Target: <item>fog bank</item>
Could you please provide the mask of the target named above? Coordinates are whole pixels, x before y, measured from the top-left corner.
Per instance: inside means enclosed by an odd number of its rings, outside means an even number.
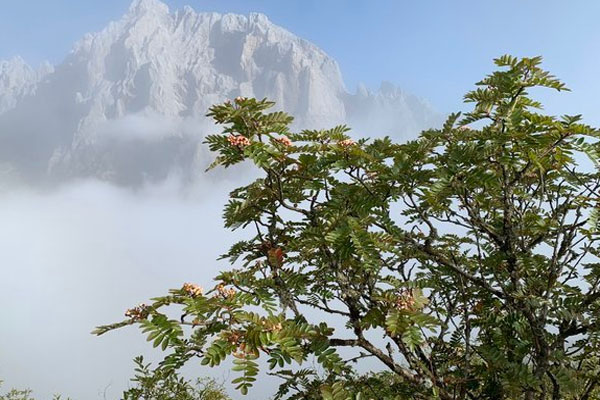
[[[227,183],[203,185],[204,189],[182,195],[176,183],[168,183],[135,191],[117,188],[103,183],[89,181],[60,188],[44,194],[25,188],[0,194],[0,264],[2,271],[0,282],[0,302],[3,306],[3,320],[0,328],[0,379],[5,380],[5,387],[31,387],[38,398],[50,398],[52,393],[60,393],[81,400],[102,398],[105,391],[108,399],[118,398],[132,375],[132,357],[140,354],[151,355],[152,351],[137,329],[128,329],[97,338],[88,333],[97,325],[121,320],[124,309],[157,295],[166,294],[167,288],[180,287],[183,282],[192,281],[207,287],[212,285],[212,277],[227,265],[215,261],[239,235],[233,235],[222,228],[221,209],[233,184]],[[217,376],[225,371],[208,371]]]

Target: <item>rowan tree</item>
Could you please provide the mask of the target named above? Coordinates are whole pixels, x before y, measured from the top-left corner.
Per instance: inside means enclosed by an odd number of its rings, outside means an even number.
[[[206,138],[217,159],[211,167],[226,167],[241,163],[253,164],[262,176],[233,191],[224,210],[225,227],[246,230],[247,236],[224,255],[233,267],[217,276],[218,285],[207,292],[190,283],[129,312],[125,322],[98,328],[98,334],[127,325],[139,325],[155,345],[169,351],[160,368],[175,370],[196,357],[212,368],[232,356],[239,376],[232,382],[246,395],[262,366],[284,380],[275,398],[370,399],[369,387],[396,388],[381,399],[599,399],[600,225],[599,131],[582,123],[581,115],[556,117],[541,113],[541,104],[529,96],[531,88],[569,89],[540,67],[541,57],[519,59],[506,55],[494,61],[499,69],[478,83],[464,98],[474,106],[470,112],[450,115],[443,128],[425,131],[415,140],[398,144],[387,138],[372,140],[350,138],[347,126],[290,133],[292,117],[283,112],[269,112],[271,101],[241,98],[211,107],[210,114],[224,131]],[[353,361],[369,357],[377,359],[385,372],[359,378]],[[169,316],[180,305],[184,309],[176,319]],[[306,361],[317,360],[319,372]]]

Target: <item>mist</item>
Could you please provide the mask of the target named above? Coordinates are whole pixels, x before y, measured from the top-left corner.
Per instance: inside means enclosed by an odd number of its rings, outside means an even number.
[[[90,333],[96,326],[121,320],[126,309],[188,282],[194,282],[206,288],[214,286],[213,277],[231,266],[216,259],[245,234],[223,229],[221,215],[230,190],[255,176],[247,165],[201,173],[214,157],[200,142],[204,132],[214,131],[214,125],[207,119],[170,117],[147,111],[101,122],[92,130],[98,146],[104,152],[95,174],[109,176],[110,183],[89,177],[82,179],[48,177],[44,171],[43,185],[24,183],[18,179],[0,178],[0,263],[3,272],[0,282],[0,301],[6,311],[0,329],[0,376],[5,388],[32,388],[35,398],[48,399],[57,393],[75,400],[120,398],[133,376],[133,358],[143,354],[146,360],[157,361],[165,355],[148,344],[139,330],[130,327],[97,338]],[[381,100],[376,100],[368,117],[352,120],[352,137],[379,137],[389,133],[396,138],[414,138],[396,131],[402,115],[375,113]],[[212,369],[195,364],[183,370],[184,377],[211,376],[224,385],[233,399],[241,398],[230,383],[231,373],[226,363],[219,368]],[[262,373],[251,394],[257,398],[268,398],[279,384],[276,379]],[[380,367],[378,362],[364,361],[358,369],[366,372]],[[320,320],[311,309],[306,316]],[[20,124],[11,124],[11,130],[19,131]]]
[[[77,399],[117,398],[127,385],[133,370],[132,358],[137,355],[156,355],[137,329],[126,329],[97,338],[89,333],[96,325],[122,320],[125,309],[158,295],[166,294],[168,289],[180,287],[183,282],[195,282],[205,287],[213,286],[212,278],[227,265],[215,261],[239,235],[222,229],[221,210],[228,192],[233,186],[232,182],[212,183],[209,190],[201,189],[184,192],[175,180],[134,191],[95,181],[86,181],[75,184],[64,185],[49,192],[20,188],[0,195],[0,262],[3,272],[0,282],[0,301],[4,310],[0,333],[0,374],[7,387],[30,387],[39,398],[50,398],[54,392]],[[224,371],[205,371],[201,371],[216,374]]]
[[[207,134],[219,131],[205,115],[209,106],[239,96],[267,98],[276,102],[275,108],[294,115],[293,130],[308,128],[328,129],[339,123],[349,123],[354,138],[390,135],[398,140],[413,138],[420,130],[440,125],[444,117],[425,100],[388,83],[373,91],[362,85],[354,92],[347,91],[337,62],[323,50],[279,26],[262,14],[238,15],[195,12],[190,8],[170,11],[166,4],[152,0],[135,0],[125,14],[96,33],[84,35],[62,61],[36,70],[19,58],[1,64],[0,73],[0,267],[0,302],[5,310],[0,328],[0,380],[5,380],[3,388],[32,388],[36,398],[48,399],[55,393],[77,400],[119,398],[133,374],[132,358],[140,354],[157,361],[160,357],[133,327],[95,338],[90,333],[96,326],[121,320],[125,310],[189,281],[210,288],[217,273],[231,266],[215,260],[245,233],[225,231],[220,216],[230,190],[253,177],[248,166],[202,174],[214,157],[201,142]],[[225,383],[233,399],[240,397],[229,385],[227,366],[210,370],[196,364],[185,370],[187,378],[199,374],[212,376]],[[277,386],[264,374],[251,393],[256,398],[267,398]]]

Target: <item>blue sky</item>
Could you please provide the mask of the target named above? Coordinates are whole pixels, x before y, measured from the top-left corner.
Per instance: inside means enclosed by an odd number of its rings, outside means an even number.
[[[600,123],[598,93],[600,89],[600,24],[596,23],[600,12],[600,2],[579,0],[570,1],[546,0],[467,1],[331,0],[165,0],[173,10],[187,4],[199,11],[211,11],[245,13],[256,11],[266,13],[272,21],[317,44],[339,62],[348,89],[353,91],[359,81],[376,88],[382,80],[390,81],[430,101],[438,110],[446,112],[462,109],[461,97],[472,84],[492,69],[491,59],[507,52],[516,55],[544,55],[546,67],[562,79],[573,89],[573,93],[558,95],[543,94],[542,99],[551,113],[584,113],[590,123]],[[3,3],[0,15],[0,59],[20,55],[33,65],[47,59],[59,63],[74,42],[87,32],[98,30],[124,13],[129,6],[130,0],[22,0]]]

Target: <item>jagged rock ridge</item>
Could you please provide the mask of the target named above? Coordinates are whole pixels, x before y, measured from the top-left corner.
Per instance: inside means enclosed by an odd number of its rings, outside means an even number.
[[[15,107],[24,97],[34,93],[36,85],[40,80],[53,71],[53,67],[49,63],[44,63],[38,70],[34,70],[20,57],[16,57],[6,61],[0,60],[0,114]]]
[[[91,176],[124,184],[136,184],[148,179],[159,181],[175,170],[190,179],[209,161],[200,140],[212,126],[204,116],[210,105],[237,96],[268,98],[277,102],[278,107],[294,115],[297,127],[325,127],[347,122],[358,127],[367,135],[373,135],[372,129],[409,135],[439,122],[439,115],[423,102],[386,84],[375,94],[362,88],[355,95],[346,92],[337,63],[319,48],[272,23],[262,14],[239,15],[196,12],[189,7],[173,12],[159,0],[135,0],[124,16],[98,33],[86,35],[60,65],[36,72],[19,60],[0,64],[0,163],[8,163],[26,179],[49,180]]]

